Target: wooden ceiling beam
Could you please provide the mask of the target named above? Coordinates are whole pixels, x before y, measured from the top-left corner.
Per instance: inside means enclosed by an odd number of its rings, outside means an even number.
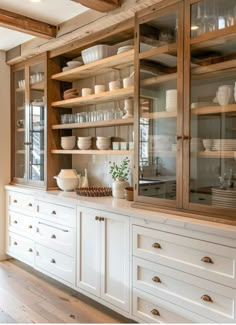
[[[29,34],[37,37],[49,39],[57,37],[56,36],[57,31],[56,26],[51,25],[25,16],[5,10],[1,9],[0,10],[0,26],[1,26],[21,32]]]
[[[108,12],[117,8],[120,7],[121,3],[121,1],[119,0],[71,0],[78,3],[79,3],[84,6],[97,11],[102,12]]]

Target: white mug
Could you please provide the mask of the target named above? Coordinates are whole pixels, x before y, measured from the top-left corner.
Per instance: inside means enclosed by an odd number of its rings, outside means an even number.
[[[105,92],[105,85],[96,85],[94,86],[95,94],[99,94],[100,93]]]
[[[87,96],[91,94],[92,94],[92,89],[90,88],[82,88],[82,96]]]
[[[109,82],[109,90],[112,91],[118,89],[120,89],[120,81],[118,80],[114,81]]]

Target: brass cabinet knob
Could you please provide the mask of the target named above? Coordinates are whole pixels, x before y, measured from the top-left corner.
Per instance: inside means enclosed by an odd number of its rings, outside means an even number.
[[[104,217],[100,217],[100,221],[104,221],[106,219]]]
[[[54,258],[53,260],[52,258],[51,263],[55,264],[56,262]]]
[[[99,221],[99,217],[97,215],[95,218],[96,221]]]
[[[159,277],[158,276],[154,276],[152,279],[153,282],[160,283],[161,281]]]
[[[29,248],[29,252],[33,252],[33,249],[31,248]]]
[[[153,243],[152,247],[156,249],[161,249],[161,245],[158,243]]]
[[[13,223],[16,224],[18,223],[15,219]]]
[[[18,202],[15,198],[15,200],[13,200],[13,203],[17,203]]]
[[[54,209],[51,213],[52,215],[56,215],[56,211]]]
[[[213,264],[213,262],[211,258],[206,256],[202,258],[201,261],[205,263]]]
[[[15,245],[18,245],[18,243],[16,242],[12,243]]]
[[[56,239],[56,235],[53,234],[51,237],[52,239]]]
[[[150,312],[155,316],[160,316],[160,314],[158,310],[156,309],[154,309]]]
[[[28,228],[31,229],[34,227],[31,225],[30,224]]]
[[[32,203],[29,203],[28,206],[31,207],[33,206]]]
[[[203,300],[207,302],[213,302],[212,298],[208,295],[204,295],[200,298]]]

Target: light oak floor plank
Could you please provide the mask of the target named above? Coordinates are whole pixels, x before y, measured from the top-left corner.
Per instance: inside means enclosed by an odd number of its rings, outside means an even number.
[[[88,298],[52,279],[15,260],[0,262],[0,323],[40,323],[44,324],[49,323],[128,323],[132,322],[98,303]]]

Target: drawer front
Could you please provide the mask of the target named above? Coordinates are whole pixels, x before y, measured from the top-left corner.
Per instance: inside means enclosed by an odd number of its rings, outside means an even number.
[[[41,218],[52,222],[57,222],[57,223],[71,227],[75,227],[76,225],[76,209],[72,207],[69,207],[51,203],[41,201],[37,201],[36,203],[37,207],[37,216]]]
[[[76,238],[75,229],[70,228],[63,225],[59,225],[46,221],[43,219],[38,219],[37,217],[35,224],[36,231],[35,238],[36,242],[44,246],[46,246],[62,253],[70,256],[75,257],[76,242]]]
[[[34,265],[34,242],[31,240],[22,236],[9,232],[8,237],[7,254],[26,263],[30,265]]]
[[[10,209],[15,210],[16,210],[22,213],[23,211],[35,213],[35,208],[34,197],[31,195],[23,194],[15,192],[8,192],[8,204]]]
[[[133,282],[134,287],[164,299],[179,306],[187,309],[204,317],[208,317],[217,322],[226,323],[235,322],[235,290],[231,288],[206,280],[160,265],[137,258],[133,258]]]
[[[133,315],[141,320],[146,323],[212,323],[214,322],[199,315],[195,314],[166,301],[148,294],[134,288],[133,293]]]
[[[45,271],[56,277],[75,285],[75,259],[60,253],[48,248],[42,246],[36,243],[35,248],[36,252],[35,257],[35,266],[40,269]]]
[[[28,238],[33,238],[35,233],[34,220],[34,218],[26,215],[21,214],[17,212],[9,210],[8,213],[8,226],[9,230],[17,233],[23,236],[30,237]]]
[[[160,231],[138,226],[133,226],[133,255],[167,266],[213,281],[232,287],[236,287],[235,263],[236,253],[236,249],[208,242]]]

